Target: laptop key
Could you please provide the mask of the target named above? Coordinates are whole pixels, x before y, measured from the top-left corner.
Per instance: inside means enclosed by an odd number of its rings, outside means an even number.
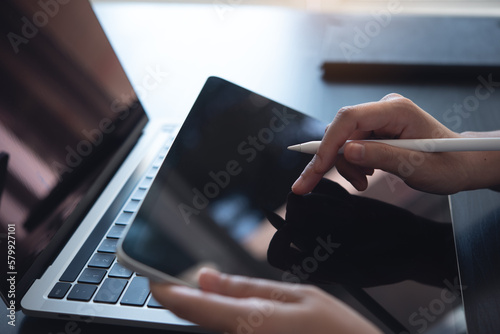
[[[61,299],[65,296],[71,287],[71,284],[69,283],[57,282],[51,291],[48,295],[48,298]]]
[[[147,173],[146,172],[146,177],[154,178],[158,172],[159,169],[160,168],[152,166],[154,167],[151,167]]]
[[[132,276],[133,272],[133,271],[123,266],[119,263],[115,263],[110,271],[108,275],[109,277],[122,278],[129,278]]]
[[[137,200],[131,199],[125,206],[123,210],[124,212],[129,213],[134,213],[139,208],[140,202],[141,201]]]
[[[103,240],[97,251],[99,252],[108,253],[116,253],[118,239],[113,239],[107,238]]]
[[[157,168],[161,167],[162,164],[164,159],[159,157],[157,158],[156,158],[152,165],[152,167]]]
[[[69,294],[67,298],[68,300],[85,301],[90,301],[97,288],[97,286],[96,285],[84,284],[79,284],[79,283],[74,285]]]
[[[154,297],[151,297],[147,304],[148,307],[153,308],[164,308],[164,306],[159,303]]]
[[[141,189],[149,189],[153,182],[153,178],[150,178],[146,177],[140,182],[139,187]]]
[[[148,279],[145,277],[135,277],[130,284],[125,293],[120,303],[120,304],[134,306],[143,306],[150,292]]]
[[[126,227],[122,225],[114,225],[110,230],[107,235],[107,238],[116,239],[120,239],[123,234],[125,230]]]
[[[129,212],[122,212],[117,218],[115,222],[116,225],[127,225],[131,222],[133,215],[133,213]]]
[[[95,302],[108,303],[113,304],[117,303],[118,300],[128,282],[127,280],[114,278],[106,278],[106,279],[100,288],[94,299]]]
[[[89,262],[88,266],[90,267],[105,268],[110,268],[116,256],[114,254],[100,253],[96,253]]]
[[[146,189],[142,189],[138,188],[139,189],[136,189],[131,198],[139,201],[144,199],[146,195],[147,191]]]
[[[99,284],[107,273],[107,271],[103,269],[90,268],[86,268],[82,273],[79,278],[77,283],[84,283]]]

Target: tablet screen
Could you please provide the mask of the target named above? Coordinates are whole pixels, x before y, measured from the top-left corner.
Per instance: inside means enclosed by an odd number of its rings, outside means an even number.
[[[265,212],[278,210],[284,205],[292,184],[312,156],[286,150],[287,146],[302,142],[321,138],[325,129],[325,124],[242,88],[217,78],[210,78],[206,84],[182,127],[138,213],[123,246],[127,253],[161,271],[173,276],[181,274],[201,261],[206,264],[210,262],[222,270],[242,273],[238,249],[250,247],[252,256],[265,260],[266,244],[251,246],[264,229],[269,228],[265,221]],[[144,242],[153,238],[159,242]],[[227,248],[231,250],[228,257]]]

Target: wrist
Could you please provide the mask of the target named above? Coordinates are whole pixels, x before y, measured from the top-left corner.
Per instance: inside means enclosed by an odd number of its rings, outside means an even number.
[[[498,173],[500,165],[500,151],[481,151],[477,152],[464,152],[464,155],[466,175],[465,179],[463,183],[464,185],[462,190],[466,191],[469,190],[484,189],[488,188],[493,189],[500,189],[500,173]]]
[[[475,163],[477,172],[476,176],[477,182],[475,189],[485,188],[496,189],[500,189],[500,175],[499,171],[500,163],[500,151],[494,151],[490,152],[483,152],[483,154],[479,156]]]
[[[500,173],[498,173],[500,165],[500,151],[477,151],[475,152],[464,152],[464,162],[467,167],[467,180],[465,180],[465,186],[463,190],[473,190],[477,189],[488,188],[493,190],[500,191]],[[474,137],[500,137],[500,131],[480,132],[467,131],[460,134],[460,136],[469,138]]]

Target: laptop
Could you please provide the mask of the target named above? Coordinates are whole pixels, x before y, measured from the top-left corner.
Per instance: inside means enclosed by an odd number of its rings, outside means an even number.
[[[98,314],[102,322],[127,324],[136,322],[148,325],[160,321],[168,325],[186,327],[187,322],[177,318],[148,299],[143,308],[127,306],[125,300],[116,305],[105,302],[84,303],[85,287],[100,280],[103,273],[112,277],[137,276],[117,264],[113,253],[116,243],[127,223],[127,218],[148,189],[178,129],[177,125],[151,123],[98,22],[89,1],[2,1],[0,8],[0,88],[0,252],[9,258],[2,262],[0,290],[2,298],[11,312],[21,309],[27,314],[52,318],[81,320],[92,319]],[[129,291],[129,305],[133,305],[138,293],[150,298],[143,276],[141,288],[130,284],[124,295]],[[61,298],[64,289],[68,289],[66,297]]]

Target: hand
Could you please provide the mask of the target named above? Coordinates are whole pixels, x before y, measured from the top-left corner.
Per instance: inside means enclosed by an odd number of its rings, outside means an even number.
[[[460,135],[448,129],[408,99],[396,94],[390,94],[379,101],[342,108],[328,127],[317,153],[291,188],[295,194],[304,194],[310,192],[328,170],[335,166],[340,174],[353,184],[355,188],[361,191],[367,188],[367,175],[371,175],[374,169],[381,169],[401,177],[407,184],[416,189],[433,193],[449,194],[474,187],[470,184],[479,176],[473,163],[478,156],[472,157],[473,153],[468,152],[423,153],[394,147],[378,143],[366,143],[356,142],[347,144],[343,155],[337,155],[337,151],[349,139],[353,140],[371,138],[399,138],[403,139],[460,137]],[[480,152],[481,157],[486,153]]]
[[[200,273],[199,283],[202,290],[181,286],[156,283],[151,283],[151,290],[155,299],[180,317],[198,324],[207,329],[227,333],[245,333],[266,334],[285,333],[292,334],[296,333],[323,334],[335,333],[342,334],[369,334],[382,333],[376,327],[353,310],[338,300],[315,287],[310,286],[221,274],[211,269],[203,269]]]
[[[310,194],[303,195],[289,194],[286,207],[286,220],[270,211],[266,216],[277,230],[269,245],[268,260],[270,264],[285,271],[290,271],[303,281],[318,283],[333,283],[361,287],[369,287],[394,283],[409,279],[437,286],[443,286],[446,279],[451,280],[458,275],[456,264],[455,249],[451,224],[435,222],[416,215],[404,209],[376,200],[350,194],[338,184],[328,179],[322,179]]]

